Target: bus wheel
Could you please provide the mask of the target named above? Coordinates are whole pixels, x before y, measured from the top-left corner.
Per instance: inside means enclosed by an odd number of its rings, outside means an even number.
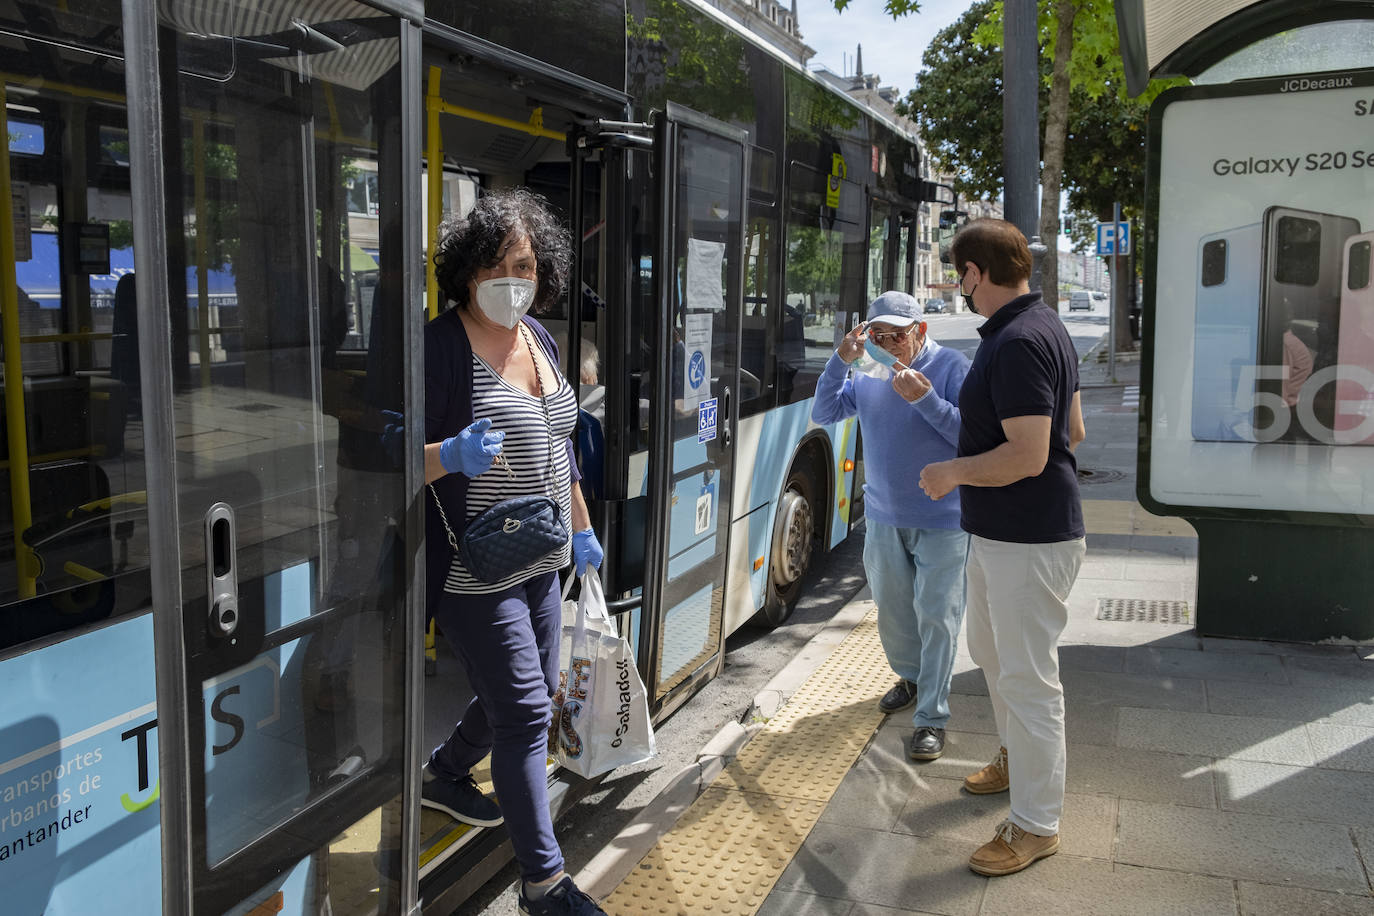
[[[777,627],[790,617],[800,596],[803,582],[815,555],[817,514],[816,500],[819,489],[809,463],[800,463],[790,471],[775,517],[769,559],[769,573],[764,604],[753,621],[763,627]]]

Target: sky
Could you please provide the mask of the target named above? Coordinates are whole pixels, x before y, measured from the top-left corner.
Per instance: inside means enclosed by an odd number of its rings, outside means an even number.
[[[938,31],[957,20],[969,7],[971,0],[926,0],[920,3],[920,12],[894,20],[883,12],[883,0],[851,0],[844,13],[837,13],[831,0],[797,0],[798,25],[805,42],[817,51],[809,66],[822,65],[839,75],[853,74],[856,46],[862,44],[863,70],[881,76],[881,85],[897,87],[903,95],[914,86],[914,75],[921,65],[921,56]]]

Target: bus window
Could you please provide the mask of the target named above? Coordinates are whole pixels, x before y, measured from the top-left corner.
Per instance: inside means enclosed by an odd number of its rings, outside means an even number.
[[[847,328],[845,314],[862,310],[864,303],[858,303],[866,246],[862,226],[841,216],[862,208],[859,186],[847,180],[840,180],[840,208],[825,207],[827,176],[799,163],[793,163],[786,240],[786,291],[777,359],[780,402],[793,403],[813,395],[816,381]]]
[[[914,218],[909,214],[903,214],[900,218],[894,219],[893,225],[896,232],[894,271],[894,280],[890,288],[912,293],[911,276],[911,267],[914,251]]]
[[[0,657],[14,656],[32,641],[72,632],[149,606],[145,473],[137,369],[123,377],[110,369],[117,332],[128,350],[137,353],[136,330],[119,326],[117,290],[123,278],[126,304],[134,304],[129,164],[118,8],[103,4],[84,11],[64,11],[55,22],[49,14],[27,17],[29,34],[0,37],[8,74],[5,101],[11,186],[1,189],[15,208],[14,288],[0,289],[0,313],[12,308],[18,319],[0,342],[17,346],[19,359],[8,365],[0,407],[7,417],[0,452]],[[10,436],[16,418],[23,438]]]
[[[742,347],[740,357],[741,385],[740,416],[750,416],[775,406],[776,323],[775,319],[778,297],[774,264],[778,233],[777,208],[750,201],[746,236],[742,328]]]
[[[874,199],[871,204],[868,245],[867,300],[871,301],[890,288],[893,275],[893,260],[891,254],[897,240],[896,228],[892,223],[889,205]]]

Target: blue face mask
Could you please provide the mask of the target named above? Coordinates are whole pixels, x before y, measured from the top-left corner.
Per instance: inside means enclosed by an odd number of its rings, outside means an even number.
[[[871,339],[865,340],[865,351],[868,356],[880,364],[890,369],[895,367],[898,361],[896,357],[883,348],[874,343]]]

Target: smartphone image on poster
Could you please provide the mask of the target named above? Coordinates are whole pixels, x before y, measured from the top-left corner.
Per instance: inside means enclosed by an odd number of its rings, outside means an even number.
[[[1256,223],[1203,236],[1199,242],[1195,315],[1191,423],[1192,438],[1197,441],[1252,441],[1253,388],[1248,388],[1238,400],[1242,380],[1254,378],[1245,371],[1255,365],[1259,319],[1261,225]]]
[[[1341,444],[1374,444],[1374,280],[1374,231],[1352,236],[1346,240],[1343,253],[1337,364],[1339,368],[1335,386],[1336,412],[1333,428]]]
[[[1271,206],[1265,210],[1262,226],[1262,277],[1260,287],[1260,315],[1254,424],[1256,437],[1259,441],[1320,439],[1333,428],[1335,399],[1332,386],[1325,386],[1312,403],[1319,430],[1304,429],[1296,408],[1304,384],[1310,375],[1336,363],[1340,319],[1341,263],[1345,242],[1361,230],[1355,218],[1282,206]]]

